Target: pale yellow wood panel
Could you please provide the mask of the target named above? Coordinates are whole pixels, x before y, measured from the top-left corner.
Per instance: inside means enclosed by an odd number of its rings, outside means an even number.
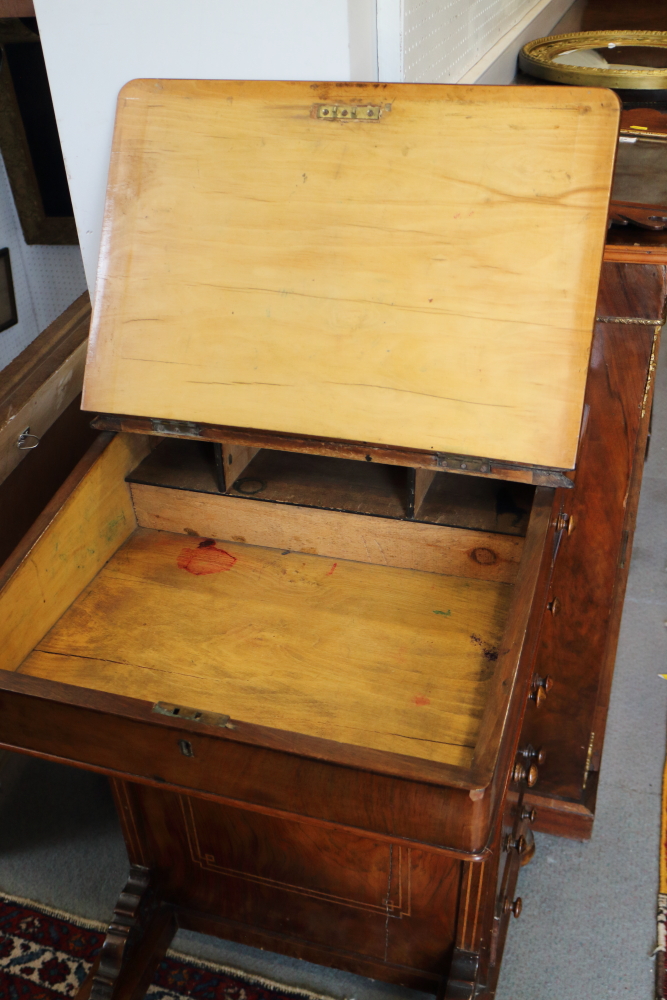
[[[61,678],[57,663],[69,657],[86,657],[85,686],[96,688],[96,661],[115,663],[119,694],[192,703],[192,691],[215,690],[215,696],[197,707],[221,711],[248,722],[336,739],[335,733],[356,731],[357,745],[390,749],[395,734],[397,752],[405,752],[406,741],[414,741],[414,755],[419,756],[421,740],[432,742],[432,759],[449,760],[447,745],[474,746],[512,591],[510,585],[345,562],[237,544],[207,545],[169,533],[138,529],[38,646],[40,651],[52,654],[51,678]],[[28,657],[23,670],[36,673],[45,660]]]
[[[129,489],[123,478],[149,453],[149,440],[142,435],[118,435],[106,448],[39,538],[0,592],[0,664],[4,670],[14,670],[81,592],[137,526]]]
[[[185,677],[159,670],[103,660],[35,650],[21,667],[21,672],[38,677],[115,694],[133,697],[155,702],[164,701],[190,706],[205,705],[211,711],[228,714],[229,702],[225,686],[211,679],[189,676]],[[371,718],[361,730],[329,719],[321,721],[313,714],[309,727],[309,735],[352,745],[359,745],[464,767],[472,765],[473,747],[451,743],[420,740],[418,746],[410,738],[374,730]],[[267,725],[289,731],[299,730],[301,718],[292,719],[282,714]]]
[[[136,484],[131,487],[137,522],[140,526],[173,532],[184,533],[374,564],[511,583],[516,579],[524,538],[444,526],[272,503]]]
[[[503,88],[402,85],[326,85],[208,81],[134,81],[120,92],[84,403],[93,409],[440,450],[563,468],[573,467],[579,430],[617,132],[619,101],[609,92],[579,88]],[[375,122],[322,121],[310,113],[314,104],[331,100],[383,105],[382,119]]]

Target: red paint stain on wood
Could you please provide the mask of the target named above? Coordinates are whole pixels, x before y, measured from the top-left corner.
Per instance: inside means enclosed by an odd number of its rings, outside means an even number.
[[[236,557],[224,550],[217,547],[213,539],[203,539],[196,548],[186,548],[182,549],[177,559],[177,566],[195,575],[203,575],[222,572],[230,570],[237,561]]]
[[[327,576],[331,576],[336,568],[337,567],[337,563],[333,563],[332,567],[331,568],[325,575]]]
[[[430,699],[422,695],[416,695],[413,700],[415,704],[419,706],[428,705],[431,703]]]

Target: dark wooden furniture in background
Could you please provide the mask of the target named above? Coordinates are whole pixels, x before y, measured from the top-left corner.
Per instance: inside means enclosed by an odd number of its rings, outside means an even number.
[[[583,839],[591,836],[598,778],[619,629],[632,546],[653,396],[653,376],[667,296],[667,264],[615,262],[604,263],[588,381],[585,411],[573,490],[557,490],[553,518],[560,525],[559,550],[540,636],[536,673],[553,678],[553,689],[542,713],[527,718],[522,741],[544,749],[547,760],[540,771],[540,787],[528,793],[527,802],[537,811],[536,830]]]
[[[608,231],[586,398],[587,411],[582,430],[574,491],[559,493],[557,511],[572,517],[562,534],[559,555],[540,638],[537,670],[553,677],[554,686],[543,713],[527,723],[524,737],[547,751],[538,789],[530,790],[529,801],[536,810],[536,830],[584,839],[591,836],[609,698],[651,414],[654,370],[665,311],[667,258],[667,228],[654,228],[667,205],[658,193],[665,184],[659,161],[667,149],[667,91],[624,91],[620,141],[636,140],[648,155],[633,165],[630,146],[620,145],[611,216],[629,219],[626,225],[612,225]],[[667,30],[667,2],[663,0],[629,3],[625,0],[577,0],[552,33],[593,30]],[[519,84],[552,86],[519,73]]]
[[[62,153],[37,26],[35,18],[0,17],[0,147],[26,243],[31,244],[76,245],[78,240]]]
[[[85,292],[1,372],[0,414],[0,563],[6,559],[67,477],[95,438],[96,432],[90,428],[90,416],[79,409],[90,315],[89,295]],[[20,443],[21,434],[30,434]]]
[[[9,248],[0,248],[0,333],[18,323],[18,319]]]

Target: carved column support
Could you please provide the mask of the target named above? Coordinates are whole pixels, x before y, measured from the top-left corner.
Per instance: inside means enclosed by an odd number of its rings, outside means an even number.
[[[177,928],[174,911],[158,898],[151,883],[151,871],[144,867],[133,864],[125,887],[119,896],[98,962],[77,995],[77,1000],[143,1000],[157,966],[169,946]]]
[[[473,1000],[477,994],[479,961],[479,954],[475,952],[465,951],[457,947],[454,952],[447,984],[444,995],[443,1000]]]

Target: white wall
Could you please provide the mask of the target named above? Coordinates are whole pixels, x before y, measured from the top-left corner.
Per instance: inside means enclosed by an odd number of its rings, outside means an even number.
[[[0,369],[4,368],[86,289],[86,284],[80,252],[78,246],[29,246],[25,243],[3,160],[0,155],[0,247],[9,247],[13,280],[17,305],[18,323],[0,333]]]
[[[510,84],[515,76],[518,53],[525,41],[548,34],[574,0],[377,0],[379,79],[410,82]]]
[[[186,6],[178,0],[34,0],[89,286],[94,288],[116,98],[123,84],[136,77],[413,81],[424,82],[509,83],[514,75],[518,50],[526,39],[548,33],[573,0],[281,0],[190,0]]]
[[[89,288],[94,289],[110,148],[117,93],[126,81],[140,77],[236,79],[377,80],[377,52],[375,30],[375,0],[190,0],[186,5],[178,0],[34,0]]]

